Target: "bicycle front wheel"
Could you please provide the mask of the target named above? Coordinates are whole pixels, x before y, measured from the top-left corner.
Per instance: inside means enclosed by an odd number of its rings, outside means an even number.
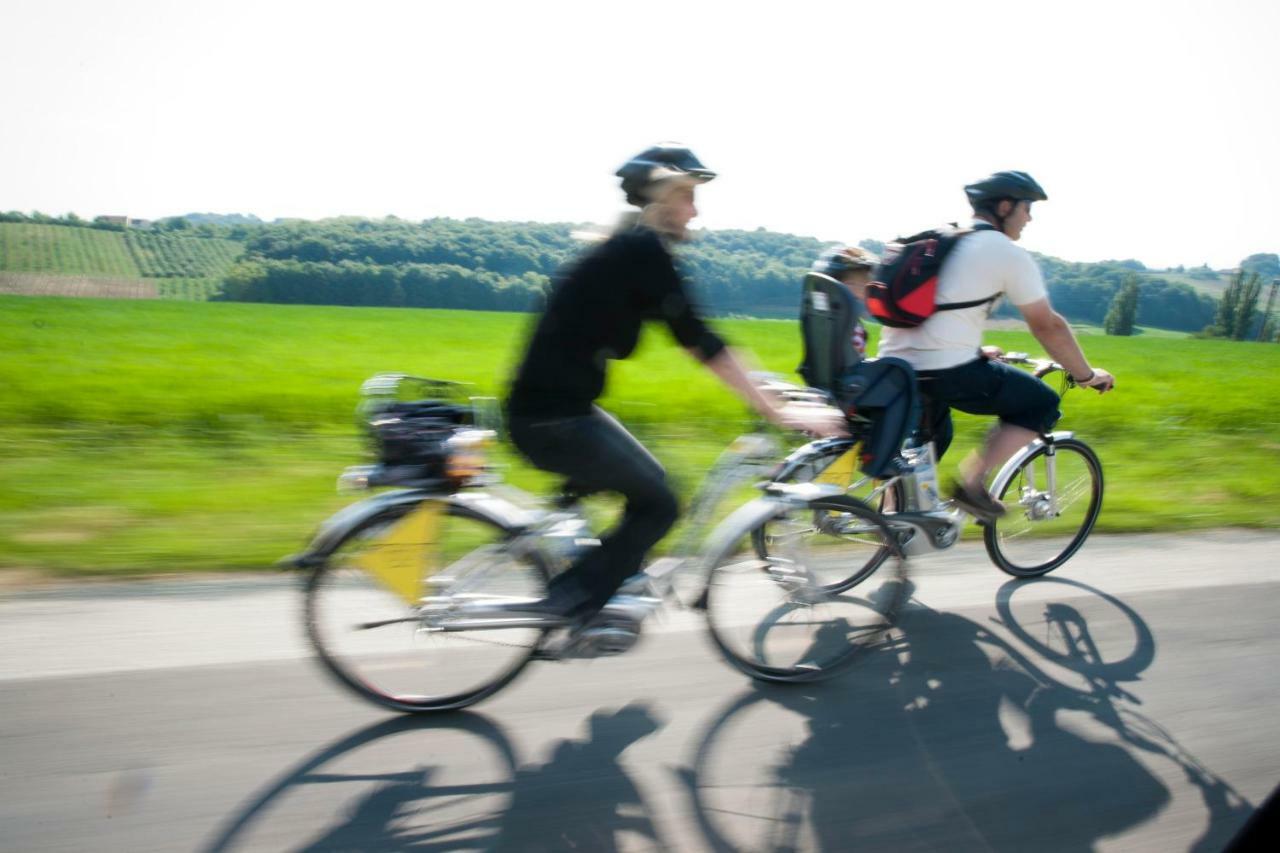
[[[1005,503],[1008,513],[985,526],[984,539],[988,555],[998,567],[1010,575],[1028,577],[1043,575],[1062,565],[1079,549],[1093,528],[1101,509],[1104,482],[1101,463],[1090,447],[1077,439],[1059,439],[1035,448],[1019,463],[1005,485],[997,484],[997,497]]]
[[[539,626],[457,631],[438,630],[442,620],[431,618],[431,608],[443,602],[498,603],[545,597],[547,571],[535,554],[515,555],[509,545],[512,533],[498,521],[450,501],[427,501],[406,512],[402,509],[370,519],[350,530],[327,560],[312,573],[305,592],[305,615],[308,635],[323,665],[342,684],[369,701],[398,711],[414,713],[455,710],[482,700],[510,682],[527,663],[546,631]],[[413,565],[408,589],[390,584],[377,567],[377,553],[389,547],[401,547],[397,560]],[[431,534],[407,547],[395,532],[396,526],[426,507]]]
[[[853,498],[838,496],[795,505],[779,503],[744,529],[728,535],[714,560],[705,599],[711,638],[730,663],[755,678],[775,682],[810,681],[827,676],[854,661],[860,652],[878,643],[909,596],[904,562],[883,517]],[[850,543],[874,553],[884,553],[877,566],[892,563],[892,571],[883,571],[859,587],[857,596],[827,589],[822,580],[839,566],[848,566]],[[804,529],[804,535],[771,537],[773,546],[767,555],[761,555],[754,546],[763,527],[771,530]],[[840,521],[814,527],[814,518],[819,516]]]
[[[770,521],[753,532],[753,541],[757,555],[763,560],[794,546],[794,540],[817,537],[829,558],[813,569],[822,588],[833,593],[841,593],[853,588],[878,570],[891,555],[892,549],[882,544],[877,533],[867,533],[860,517],[826,509],[815,509],[808,518],[792,517]],[[834,443],[781,469],[774,481],[786,483],[815,481],[825,476],[828,481],[846,487],[850,496],[884,514],[902,511],[906,506],[905,488],[900,478],[885,482],[861,475],[856,470],[856,458],[845,456],[856,451],[857,444]],[[846,460],[848,470],[836,471]]]

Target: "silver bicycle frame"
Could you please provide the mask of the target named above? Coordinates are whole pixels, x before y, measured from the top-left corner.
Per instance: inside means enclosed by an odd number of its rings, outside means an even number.
[[[691,503],[686,527],[673,556],[655,560],[621,587],[609,607],[625,609],[638,622],[673,596],[676,578],[686,571],[695,571],[703,578],[712,570],[710,556],[723,546],[725,537],[735,537],[754,524],[815,499],[844,493],[840,487],[809,483],[767,485],[766,494],[736,509],[708,536],[701,550],[697,546],[716,507],[732,489],[762,473],[777,455],[776,443],[766,435],[754,434],[739,437],[716,460]],[[564,621],[527,612],[531,601],[498,600],[451,591],[441,596],[425,596],[419,614],[394,621],[427,621],[424,630],[445,632],[507,629],[515,627],[556,627]],[[495,554],[537,549],[546,530],[565,517],[566,511],[533,511],[521,507],[513,500],[485,491],[470,491],[436,499],[458,503],[520,532],[511,542],[494,550]],[[349,507],[345,523],[332,526],[321,539],[335,541],[340,538],[336,526],[346,530],[355,518],[366,519],[390,504],[427,498],[421,491],[415,495],[400,493],[390,500],[381,495],[355,506],[376,504],[361,512]],[[438,619],[431,620],[432,607],[440,607]],[[448,577],[448,569],[437,576],[437,584]]]
[[[1004,464],[992,482],[991,491],[993,495],[1001,494],[1019,469],[1029,457],[1041,448],[1045,446],[1046,468],[1046,488],[1049,495],[1051,510],[1056,515],[1058,511],[1058,500],[1056,476],[1056,458],[1054,444],[1074,437],[1073,431],[1059,431],[1047,435],[1048,442],[1043,438],[1037,438],[1022,449]],[[1026,475],[1034,488],[1034,472],[1029,468]]]

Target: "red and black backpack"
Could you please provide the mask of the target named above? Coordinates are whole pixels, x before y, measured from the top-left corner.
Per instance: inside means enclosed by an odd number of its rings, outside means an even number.
[[[898,328],[916,328],[937,311],[954,310],[982,305],[998,298],[998,293],[982,299],[955,303],[939,304],[935,302],[939,274],[945,259],[962,238],[979,230],[995,230],[993,226],[983,223],[968,228],[951,227],[922,232],[889,244],[867,290],[865,301],[869,314],[883,325]]]

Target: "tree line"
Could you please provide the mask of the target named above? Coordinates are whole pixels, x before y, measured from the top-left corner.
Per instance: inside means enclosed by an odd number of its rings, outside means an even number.
[[[173,236],[218,237],[244,245],[244,254],[226,275],[219,298],[238,301],[459,308],[536,311],[556,276],[586,245],[573,234],[586,226],[441,218],[413,222],[392,217],[375,220],[348,216],[317,221],[293,220],[264,223],[252,217],[194,214],[157,220],[150,229]],[[707,309],[713,314],[791,317],[797,313],[802,275],[826,244],[815,239],[757,229],[699,232],[697,239],[679,248],[679,260]],[[1133,259],[1080,264],[1036,254],[1055,306],[1067,319],[1121,329],[1139,325],[1210,334],[1221,325],[1222,301],[1181,281],[1171,281]],[[22,221],[121,230],[124,226],[83,220],[73,214],[57,217],[0,212],[0,221]],[[1240,265],[1268,281],[1280,273],[1275,253],[1247,257]],[[1168,272],[1197,277],[1218,277],[1206,266]],[[859,245],[881,253],[884,243],[866,238]],[[1017,317],[1016,309],[1005,304],[1000,313]]]
[[[344,218],[316,222],[294,221],[265,225],[246,243],[246,259],[228,276],[225,298],[246,301],[406,305],[428,307],[500,307],[510,310],[536,310],[542,293],[562,267],[584,248],[572,235],[575,225],[436,219],[415,223],[391,218],[383,220]],[[680,262],[706,306],[714,313],[785,317],[796,315],[803,274],[825,245],[820,240],[759,230],[704,231],[678,251]],[[1102,324],[1126,277],[1143,266],[1134,260],[1081,264],[1038,255],[1055,307],[1073,321]],[[1213,322],[1217,306],[1213,297],[1183,284],[1147,274],[1143,277],[1135,321],[1141,325],[1196,332]],[[865,247],[883,250],[882,242],[863,240]],[[303,276],[312,275],[315,287],[309,292]],[[1016,317],[1016,310],[1006,305],[1004,313]]]
[[[320,221],[289,221],[262,226],[246,243],[245,257],[228,274],[223,297],[243,301],[537,310],[556,275],[589,245],[573,233],[587,228],[570,224],[514,223],[444,219],[414,223],[393,218],[378,220],[340,218]],[[761,231],[729,231],[702,232],[697,240],[681,247],[677,259],[712,313],[794,317],[799,299],[799,279],[823,246],[819,240]]]

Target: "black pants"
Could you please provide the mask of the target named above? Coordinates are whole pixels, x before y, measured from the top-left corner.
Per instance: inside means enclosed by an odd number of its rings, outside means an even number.
[[[555,419],[510,418],[509,431],[516,448],[537,468],[566,476],[576,487],[590,492],[605,491],[619,493],[627,500],[621,522],[601,538],[601,547],[589,550],[581,560],[553,581],[553,587],[572,597],[583,597],[590,606],[601,607],[625,580],[640,569],[647,551],[665,535],[678,517],[678,501],[666,481],[665,471],[657,459],[612,416],[597,408],[590,415]]]
[[[954,433],[950,410],[954,408],[974,415],[997,415],[1002,422],[1040,433],[1050,432],[1061,416],[1058,406],[1060,398],[1046,383],[1024,371],[1001,362],[979,358],[947,370],[916,372],[920,390],[926,401],[937,458],[941,458],[951,443]]]

